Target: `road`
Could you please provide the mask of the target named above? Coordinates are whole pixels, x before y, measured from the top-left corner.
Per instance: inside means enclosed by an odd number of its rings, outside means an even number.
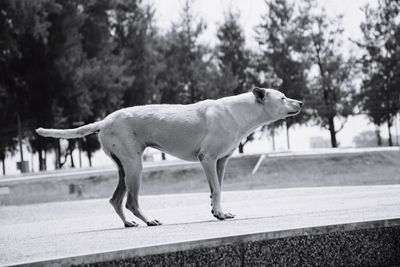
[[[275,190],[233,191],[223,193],[223,206],[226,211],[237,215],[236,219],[225,221],[217,221],[210,213],[209,195],[205,193],[151,196],[145,196],[140,199],[143,211],[150,217],[162,221],[164,225],[156,227],[148,227],[141,223],[139,227],[126,229],[105,199],[40,204],[21,206],[0,207],[0,265],[79,255],[114,250],[208,238],[317,226],[386,219],[400,218],[400,185],[384,186],[359,186],[279,189]]]

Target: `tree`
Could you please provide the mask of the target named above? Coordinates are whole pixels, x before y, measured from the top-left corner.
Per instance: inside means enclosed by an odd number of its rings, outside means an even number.
[[[4,176],[6,173],[5,162],[6,154],[9,153],[14,154],[16,146],[16,140],[12,138],[5,136],[1,136],[0,139],[0,160],[2,163],[2,171]]]
[[[69,105],[82,103],[68,97],[74,94],[75,84],[75,79],[76,70],[85,57],[80,48],[80,35],[79,30],[82,20],[82,15],[77,1],[20,1],[12,1],[4,9],[3,15],[7,17],[5,29],[6,33],[11,32],[10,45],[5,49],[12,52],[4,66],[8,71],[7,80],[2,81],[4,87],[11,92],[9,99],[15,108],[17,120],[22,122],[22,130],[26,128],[27,122],[31,122],[30,129],[40,126],[65,126],[67,121],[63,113],[72,114],[82,109],[74,108],[67,109]],[[29,137],[33,150],[39,152],[39,169],[44,168],[42,153],[45,138],[35,143],[38,135],[30,134],[24,131],[25,136]],[[50,144],[53,143],[54,147],[58,149],[58,142],[46,141]]]
[[[89,165],[91,168],[92,164],[92,158],[93,154],[96,150],[100,149],[100,143],[99,143],[97,138],[93,135],[89,135],[89,136],[84,137],[81,142],[81,146],[84,151],[86,151],[89,162]]]
[[[225,21],[220,26],[217,31],[217,37],[219,42],[216,48],[218,63],[221,73],[222,85],[226,84],[226,89],[222,89],[222,93],[232,94],[236,95],[247,91],[251,88],[247,83],[247,74],[246,70],[250,62],[249,52],[245,47],[245,38],[243,30],[238,23],[240,19],[239,13],[235,13],[230,9],[225,16]]]
[[[341,26],[341,16],[334,18],[329,18],[323,8],[316,8],[315,13],[311,18],[310,30],[311,32],[312,48],[309,52],[312,59],[318,70],[319,74],[315,76],[311,84],[311,88],[307,103],[313,109],[312,115],[317,122],[323,127],[328,129],[330,133],[332,147],[337,147],[338,143],[335,135],[344,127],[347,117],[353,113],[353,98],[355,91],[353,83],[354,71],[354,60],[351,56],[344,58],[341,49],[342,45],[341,36],[343,29]],[[335,118],[340,118],[345,120],[340,127],[336,129],[335,122]]]
[[[160,103],[183,103],[181,104],[191,103],[208,98],[213,98],[218,97],[215,82],[217,70],[212,61],[213,59],[210,49],[206,46],[199,43],[199,38],[205,27],[205,25],[200,18],[198,21],[193,13],[192,8],[193,1],[187,0],[184,4],[181,15],[178,22],[174,23],[165,37],[163,50],[164,66],[163,70],[158,76],[157,80],[160,85]]]
[[[0,87],[6,101],[0,101],[0,110],[4,111],[3,122],[11,123],[20,118],[23,129],[34,152],[38,152],[40,171],[45,168],[43,154],[50,148],[54,148],[57,154],[56,167],[61,167],[59,141],[40,137],[31,131],[37,127],[46,127],[67,128],[74,127],[78,123],[91,122],[124,105],[122,99],[125,89],[131,86],[133,78],[127,71],[129,65],[122,52],[116,49],[118,40],[113,33],[115,24],[111,14],[117,9],[123,9],[123,4],[119,5],[117,1],[78,1],[74,0],[36,1],[1,1],[0,23],[1,41],[0,69],[5,75],[0,77]],[[65,155],[72,159],[72,152],[75,147],[75,140],[70,140]],[[15,127],[4,127],[12,131],[11,137],[16,135]]]
[[[374,8],[368,5],[363,8],[365,19],[361,26],[363,38],[360,42],[354,41],[365,51],[360,60],[362,64],[362,71],[364,75],[360,96],[361,109],[377,127],[379,135],[379,127],[386,121],[389,135],[388,142],[389,146],[393,145],[391,130],[394,118],[400,109],[400,62],[400,25],[399,21],[400,3],[396,1],[383,0],[378,2],[378,6]]]
[[[219,42],[217,45],[216,50],[220,74],[217,82],[219,95],[224,96],[235,95],[249,91],[252,85],[249,81],[248,72],[250,61],[250,52],[245,47],[245,38],[243,30],[239,24],[240,14],[234,12],[230,9],[225,16],[225,20],[220,26],[217,31],[217,37]],[[239,143],[239,153],[244,153],[244,146],[249,142],[253,140],[254,133],[251,133],[245,140]]]
[[[272,1],[265,1],[268,8],[267,14],[262,17],[262,22],[257,28],[257,40],[262,50],[263,56],[260,67],[265,69],[268,65],[279,80],[278,89],[284,93],[289,97],[297,99],[303,99],[307,94],[307,71],[309,66],[309,62],[305,56],[310,42],[307,30],[308,16],[303,6],[287,0],[282,0]],[[286,119],[288,149],[290,149],[289,134],[289,128],[296,123],[303,123],[308,120],[307,114],[303,112],[297,116]]]
[[[12,127],[13,122],[13,107],[9,105],[7,96],[7,92],[5,88],[3,88],[0,83],[0,125],[2,125],[0,132],[0,159],[2,162],[3,175],[6,175],[5,159],[8,152],[14,153],[16,146],[15,134],[16,130],[15,127]]]
[[[57,13],[61,7],[54,1],[30,1],[18,0],[16,1],[2,1],[0,5],[1,9],[0,16],[0,23],[1,39],[0,46],[2,52],[0,58],[0,70],[2,74],[0,78],[0,87],[4,90],[7,102],[1,109],[5,110],[4,117],[6,120],[3,128],[9,129],[8,133],[11,138],[16,137],[18,129],[12,126],[17,120],[21,122],[21,127],[23,131],[28,127],[33,129],[35,125],[50,126],[54,120],[52,116],[53,112],[56,90],[54,66],[54,55],[48,47],[49,41],[48,31],[50,24],[47,19],[52,12]],[[23,138],[24,132],[21,133]]]
[[[128,71],[131,67],[131,60],[125,56],[121,41],[121,36],[112,33],[125,22],[117,19],[122,14],[126,15],[133,12],[130,7],[137,7],[137,1],[133,1],[127,4],[116,1],[100,0],[102,1],[81,1],[80,7],[83,18],[82,24],[79,30],[81,37],[81,41],[80,45],[85,56],[80,64],[76,69],[74,80],[74,89],[73,98],[73,103],[79,102],[81,107],[75,107],[71,106],[72,109],[79,108],[81,111],[70,117],[68,123],[71,127],[75,127],[101,119],[111,112],[123,106],[124,104],[124,95],[128,88],[130,88],[134,79],[133,75]],[[82,141],[85,144],[80,147],[86,151],[91,164],[91,155],[101,147],[94,137],[90,142]]]
[[[142,4],[142,1],[132,1],[128,2],[118,2],[113,14],[114,20],[111,27],[115,33],[114,37],[116,46],[113,53],[118,53],[122,55],[124,59],[128,61],[128,67],[124,74],[133,78],[133,79],[124,94],[124,106],[128,106],[148,104],[153,102],[154,95],[157,91],[156,78],[162,66],[162,61],[158,51],[159,37],[158,30],[154,25],[154,8],[150,5]]]

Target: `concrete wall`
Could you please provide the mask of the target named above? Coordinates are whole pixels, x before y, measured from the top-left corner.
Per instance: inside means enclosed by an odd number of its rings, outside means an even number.
[[[278,157],[279,153],[273,157],[267,157],[263,162],[255,175],[250,175],[260,155],[248,155],[231,159],[228,164],[223,189],[225,191],[292,187],[327,186],[360,185],[391,184],[400,183],[399,169],[400,159],[400,151],[376,151],[376,152],[307,155]],[[117,183],[117,172],[112,169],[106,170],[91,169],[86,170],[86,174],[79,170],[67,172],[49,172],[44,174],[48,178],[32,179],[0,179],[0,205],[17,205],[56,201],[77,200],[95,198],[106,198],[110,197]],[[144,169],[140,194],[146,195],[199,192],[208,192],[209,188],[204,174],[199,163],[183,163],[172,166],[150,167]]]
[[[320,235],[300,236],[263,241],[229,244],[206,248],[181,251],[171,253],[129,258],[95,263],[75,266],[182,266],[398,266],[400,262],[400,227],[393,228],[360,230],[345,232],[338,232]]]
[[[53,179],[49,178],[37,180],[1,183],[1,188],[7,188],[8,194],[0,194],[0,201],[1,205],[17,205],[37,203],[57,201],[78,200],[94,198],[106,198],[110,197],[117,183],[117,171],[71,179],[67,177]],[[144,169],[142,178],[144,187],[149,183],[156,183],[160,186],[159,180],[169,181],[172,183],[177,180],[185,180],[188,176],[192,180],[196,180],[203,185],[203,189],[207,190],[208,186],[202,169],[200,164],[183,164],[178,166],[151,168]],[[247,157],[234,158],[230,160],[226,175],[228,177],[232,175],[249,175],[259,156],[245,156]],[[142,193],[147,189],[142,187]],[[149,192],[153,194],[158,193],[153,191]]]

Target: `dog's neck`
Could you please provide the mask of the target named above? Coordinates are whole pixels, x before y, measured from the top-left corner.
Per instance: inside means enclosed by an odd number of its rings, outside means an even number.
[[[224,105],[227,110],[234,119],[238,125],[241,132],[239,133],[242,135],[248,135],[256,129],[261,126],[271,122],[270,120],[271,118],[265,113],[264,109],[263,104],[257,103],[255,97],[252,93],[245,93],[239,95],[223,98],[219,100],[224,104]]]

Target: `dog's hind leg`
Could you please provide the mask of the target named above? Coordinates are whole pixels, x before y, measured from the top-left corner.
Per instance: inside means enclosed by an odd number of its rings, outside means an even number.
[[[125,179],[125,175],[123,167],[121,162],[118,158],[118,157],[113,154],[111,154],[111,156],[118,168],[118,172],[119,178],[118,183],[112,196],[110,200],[109,201],[118,215],[121,219],[126,227],[135,227],[139,225],[136,222],[127,220],[123,211],[123,204],[122,204],[126,191]]]
[[[138,198],[139,191],[141,182],[142,168],[142,160],[141,156],[144,149],[137,145],[133,152],[132,150],[129,154],[129,158],[124,159],[122,164],[123,164],[125,172],[125,182],[128,192],[126,207],[129,210],[138,218],[145,222],[149,226],[162,225],[158,220],[149,220],[144,214],[141,210],[139,205]]]
[[[119,176],[118,183],[112,196],[109,201],[118,215],[121,219],[126,227],[134,227],[139,225],[133,221],[128,221],[125,216],[123,209],[123,204],[124,197],[127,191],[125,180],[126,174],[126,169],[124,161],[124,155],[126,155],[130,152],[125,150],[127,146],[120,140],[125,140],[119,136],[117,136],[111,131],[104,130],[98,133],[98,137],[102,147],[105,153],[114,161],[118,168],[118,172]]]

